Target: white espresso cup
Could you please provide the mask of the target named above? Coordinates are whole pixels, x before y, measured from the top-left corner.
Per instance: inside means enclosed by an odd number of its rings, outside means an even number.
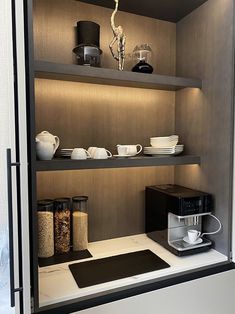
[[[190,229],[192,230],[188,230],[188,239],[190,243],[193,243],[200,237],[201,233],[201,232],[196,230]]]
[[[126,155],[127,155],[128,148],[125,146],[121,145],[117,145],[117,149],[118,155],[123,155],[121,156]]]
[[[71,159],[76,160],[83,160],[89,158],[87,157],[91,157],[90,153],[86,150],[82,148],[74,148],[71,155]]]
[[[108,159],[109,157],[113,157],[112,156],[111,152],[104,148],[96,148],[96,149],[92,155],[92,158],[97,159]]]
[[[135,144],[137,145],[117,145],[117,150],[119,155],[122,155],[126,154],[124,155],[134,156],[138,154],[142,151],[142,146],[139,144]],[[124,154],[122,153],[125,152]],[[138,148],[139,146],[139,150]]]

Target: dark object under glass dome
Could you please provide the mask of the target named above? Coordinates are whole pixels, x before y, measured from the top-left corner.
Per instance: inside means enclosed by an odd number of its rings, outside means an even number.
[[[147,73],[151,74],[153,71],[153,67],[148,63],[152,56],[152,51],[149,45],[145,44],[141,44],[141,45],[135,47],[135,48],[133,51],[133,60],[137,62],[138,62],[132,69],[133,72]]]

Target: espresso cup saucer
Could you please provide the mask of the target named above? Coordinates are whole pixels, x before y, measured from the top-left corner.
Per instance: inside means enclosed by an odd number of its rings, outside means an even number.
[[[190,242],[188,236],[185,236],[183,239],[185,242],[191,245],[194,245],[199,244],[203,242],[203,239],[199,237],[196,241],[192,242]]]
[[[118,155],[113,155],[113,157],[120,158],[126,158],[136,156],[134,155],[122,155],[116,154]]]

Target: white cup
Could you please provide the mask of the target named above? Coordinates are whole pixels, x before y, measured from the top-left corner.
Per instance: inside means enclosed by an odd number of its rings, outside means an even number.
[[[128,148],[125,146],[121,145],[117,145],[117,149],[118,155],[123,155],[121,156],[126,155],[127,155]]]
[[[119,155],[124,155],[122,152],[125,152],[125,155],[129,155],[130,156],[134,156],[138,154],[142,151],[142,146],[139,144],[135,144],[137,145],[117,145],[117,150]],[[139,146],[139,151],[138,149]]]
[[[92,158],[97,159],[108,159],[109,157],[113,157],[112,156],[111,152],[104,148],[96,148],[92,156]]]
[[[95,152],[98,147],[90,147],[89,146],[88,151],[90,154],[93,159],[93,157]]]
[[[82,148],[74,148],[71,155],[71,159],[76,160],[83,160],[88,158],[86,157],[91,157],[90,153],[86,150]]]
[[[201,232],[196,230],[190,229],[192,230],[188,230],[188,239],[190,243],[193,243],[200,237],[201,233]]]

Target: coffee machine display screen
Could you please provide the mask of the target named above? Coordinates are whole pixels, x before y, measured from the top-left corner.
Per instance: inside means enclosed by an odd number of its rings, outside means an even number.
[[[182,199],[182,209],[184,212],[184,214],[197,213],[199,213],[203,211],[203,202],[202,198],[196,197],[194,198],[188,198]]]

